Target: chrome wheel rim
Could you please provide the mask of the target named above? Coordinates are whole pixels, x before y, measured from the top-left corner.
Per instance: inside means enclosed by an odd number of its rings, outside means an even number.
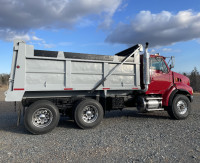
[[[46,127],[51,123],[53,119],[53,115],[51,111],[49,109],[45,108],[41,108],[37,110],[33,113],[32,119],[32,123],[37,127],[42,128]]]
[[[187,112],[188,108],[187,103],[185,101],[181,100],[177,102],[177,107],[179,114],[185,114]]]
[[[85,106],[83,109],[83,112],[82,117],[83,121],[87,123],[92,123],[96,121],[98,117],[98,110],[95,106],[91,105],[87,105],[89,106]]]

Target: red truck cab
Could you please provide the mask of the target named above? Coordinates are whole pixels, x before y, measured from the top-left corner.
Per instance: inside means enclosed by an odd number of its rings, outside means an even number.
[[[173,118],[178,119],[182,119],[186,118],[189,114],[191,109],[190,103],[192,102],[193,98],[193,90],[191,86],[190,87],[190,82],[189,78],[181,74],[171,71],[170,67],[174,67],[172,65],[168,66],[166,62],[166,58],[162,56],[155,54],[157,55],[150,55],[149,63],[150,67],[150,83],[148,89],[145,93],[145,95],[144,99],[140,100],[138,109],[143,110],[148,110],[148,106],[149,107],[149,111],[154,110],[158,110],[159,108],[163,108],[168,111],[169,115]],[[142,108],[141,106],[142,103]]]

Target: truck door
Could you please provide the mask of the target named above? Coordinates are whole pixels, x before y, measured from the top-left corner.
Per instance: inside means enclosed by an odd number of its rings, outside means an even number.
[[[149,84],[149,88],[146,94],[163,94],[173,83],[172,77],[172,73],[170,69],[168,67],[166,63],[163,58],[164,57],[159,57],[155,56],[157,57],[151,57],[150,60],[150,77],[151,83]]]

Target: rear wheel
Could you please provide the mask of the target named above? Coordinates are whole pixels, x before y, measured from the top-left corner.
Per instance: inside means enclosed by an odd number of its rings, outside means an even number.
[[[60,115],[58,109],[52,102],[44,100],[42,100],[34,103],[27,108],[25,112],[24,121],[25,126],[28,131],[34,134],[44,134],[51,131],[52,130],[56,127],[59,121],[60,117]]]
[[[74,119],[78,126],[83,129],[93,128],[97,126],[102,121],[103,117],[103,109],[101,105],[98,101],[91,99],[86,99],[84,100],[79,102],[76,106],[74,110]]]
[[[184,119],[188,117],[191,111],[191,105],[189,100],[185,95],[181,95],[179,94],[177,95],[176,95],[173,101],[172,106],[168,109],[168,113],[172,118],[177,119]]]

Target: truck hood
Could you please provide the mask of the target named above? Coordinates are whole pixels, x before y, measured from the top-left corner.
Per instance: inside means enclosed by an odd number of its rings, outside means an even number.
[[[190,86],[190,79],[187,77],[181,74],[174,72],[173,71],[174,77],[174,81],[175,85],[177,83],[182,83],[186,85]]]

